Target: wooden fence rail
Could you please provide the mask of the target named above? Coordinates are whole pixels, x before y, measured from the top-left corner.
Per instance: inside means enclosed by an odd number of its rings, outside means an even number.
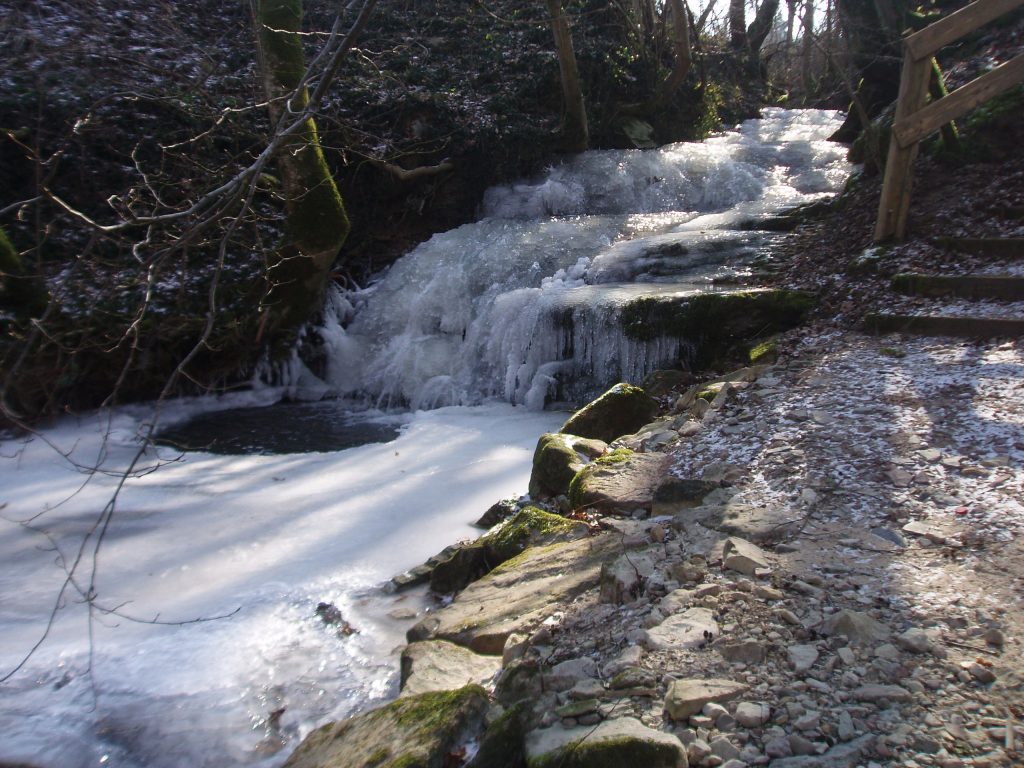
[[[1024,53],[1004,63],[939,100],[927,103],[929,80],[932,74],[931,59],[940,48],[959,39],[985,24],[1024,5],[1024,0],[977,0],[971,4],[904,39],[904,57],[899,92],[874,237],[875,242],[891,239],[902,240],[905,236],[912,181],[912,166],[917,155],[919,142],[942,126],[1024,80]]]

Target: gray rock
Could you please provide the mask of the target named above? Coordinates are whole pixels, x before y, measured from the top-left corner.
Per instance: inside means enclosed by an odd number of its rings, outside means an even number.
[[[777,601],[785,598],[785,594],[780,590],[764,585],[759,584],[754,586],[753,593],[755,597],[768,601]]]
[[[725,736],[718,736],[710,741],[711,752],[726,761],[740,758],[740,750]]]
[[[894,685],[868,684],[853,690],[850,695],[856,700],[870,702],[888,701],[901,703],[913,701],[913,694],[902,686]]]
[[[837,649],[837,655],[844,665],[851,666],[856,663],[856,658],[852,649],[847,646],[844,646]]]
[[[719,628],[710,610],[697,607],[669,617],[657,626],[647,630],[645,645],[652,650],[666,650],[672,648],[695,648],[703,645],[719,635]]]
[[[920,654],[927,653],[931,650],[932,645],[932,641],[928,634],[922,629],[918,628],[910,628],[896,637],[895,642],[899,647],[907,651]]]
[[[572,434],[549,433],[541,435],[535,449],[529,487],[529,494],[535,498],[556,496],[568,493],[570,483],[575,475],[591,460],[604,454],[608,450],[607,442],[589,439]],[[486,514],[491,515],[493,508]]]
[[[811,668],[817,660],[819,655],[817,649],[814,645],[806,644],[808,645],[796,645],[790,646],[787,650],[788,659],[791,666],[795,672],[800,673],[805,672]]]
[[[849,741],[853,739],[856,734],[856,730],[853,721],[852,717],[848,711],[842,710],[839,715],[837,727],[837,733],[841,741]]]
[[[597,663],[589,657],[581,657],[564,661],[551,668],[544,676],[546,686],[553,690],[562,691],[570,689],[580,680],[596,678],[598,671]]]
[[[628,668],[637,666],[641,660],[644,652],[640,646],[627,646],[616,658],[606,663],[603,668],[603,672],[604,676],[610,678]]]
[[[764,746],[765,754],[771,758],[784,758],[793,755],[793,751],[788,737],[784,735],[779,735],[765,741]]]
[[[801,517],[786,507],[757,507],[733,502],[715,506],[707,505],[690,511],[691,519],[707,528],[763,545],[784,539],[797,530],[801,522]]]
[[[903,548],[907,546],[906,540],[900,533],[886,528],[877,527],[871,529],[870,532],[875,536]]]
[[[724,715],[729,715],[728,710],[720,704],[716,702],[708,702],[703,706],[701,711],[703,715],[710,717],[714,721]]]
[[[415,695],[432,691],[454,690],[473,683],[485,684],[494,679],[501,667],[501,662],[496,656],[483,656],[446,641],[436,640],[411,643],[403,650],[401,656],[401,696]]]
[[[617,536],[605,535],[560,545],[528,549],[471,584],[448,606],[425,617],[407,633],[409,642],[428,639],[445,639],[480,653],[501,655],[508,636],[514,632],[530,635],[558,607],[568,603],[577,595],[597,585],[601,564],[620,548]]]
[[[818,728],[820,724],[820,712],[812,711],[804,714],[797,718],[793,724],[796,729],[804,731],[814,730]]]
[[[664,454],[627,454],[611,455],[587,465],[574,478],[570,492],[570,501],[575,508],[592,507],[609,513],[630,514],[639,509],[649,514],[653,505],[655,492],[664,477],[670,457]]]
[[[746,728],[758,728],[765,724],[769,719],[771,715],[771,710],[768,704],[763,702],[741,702],[737,707],[735,713],[736,721],[742,726]]]
[[[713,646],[722,656],[726,660],[733,663],[760,664],[766,659],[767,650],[763,643],[752,640],[748,640],[736,642],[730,642],[723,638],[714,642]]]
[[[866,735],[848,743],[838,744],[820,755],[810,755],[778,759],[771,763],[771,768],[855,768],[861,761],[861,756],[871,745],[874,739],[873,735]]]
[[[739,572],[752,577],[757,570],[770,568],[770,562],[763,550],[750,542],[737,537],[731,537],[726,540],[723,551],[723,564],[725,568]]]
[[[798,733],[793,733],[789,735],[789,743],[793,754],[798,755],[814,755],[817,751],[817,747],[813,741]]]
[[[642,594],[645,581],[656,571],[655,556],[652,552],[632,552],[620,556],[613,561],[602,566],[600,581],[600,601],[606,603],[621,604],[633,601]]]
[[[832,615],[822,623],[820,629],[821,633],[827,636],[845,636],[853,645],[871,645],[889,640],[890,630],[867,614],[844,609]]]
[[[982,684],[990,684],[996,680],[996,676],[991,669],[976,661],[966,661],[961,663],[961,667],[974,679]]]
[[[687,746],[687,753],[689,761],[691,765],[700,765],[706,758],[712,754],[711,746],[704,739],[696,738]]]
[[[734,699],[747,690],[747,686],[741,683],[724,679],[684,679],[671,682],[665,698],[664,706],[670,717],[675,720],[684,720],[700,711],[707,702],[722,702]]]
[[[561,765],[571,750],[573,765],[642,765],[646,768],[687,768],[687,753],[679,739],[674,735],[649,728],[634,718],[618,718],[605,721],[595,727],[588,726],[568,728],[558,725],[528,733],[524,742],[528,764]]]

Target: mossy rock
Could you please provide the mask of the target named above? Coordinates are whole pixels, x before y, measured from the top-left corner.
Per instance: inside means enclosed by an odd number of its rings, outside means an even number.
[[[527,764],[530,768],[620,768],[624,766],[643,766],[647,768],[687,768],[688,763],[685,748],[675,735],[648,728],[634,718],[620,718],[605,721],[596,727],[564,728],[558,725],[528,734],[526,742]]]
[[[642,388],[625,383],[619,383],[571,416],[561,428],[560,433],[569,434],[610,442],[619,437],[635,432],[654,418],[659,410],[657,402],[646,393]]]
[[[630,514],[637,509],[651,510],[657,485],[662,481],[666,470],[664,454],[653,453],[637,454],[628,449],[620,448],[584,467],[574,478],[570,486],[569,500],[574,509],[589,507],[598,508],[606,512]]]
[[[443,594],[448,594],[459,591],[472,582],[488,573],[499,565],[517,556],[530,546],[543,546],[559,541],[566,541],[584,537],[588,534],[588,528],[584,523],[567,519],[531,506],[522,509],[513,517],[469,545],[459,548],[452,557],[436,566],[431,576],[430,586],[433,591]]]
[[[800,325],[813,305],[814,297],[807,292],[782,289],[765,289],[703,294],[690,297],[646,297],[634,300],[622,309],[621,320],[624,332],[628,337],[641,341],[648,341],[664,336],[683,338],[694,345],[694,368],[706,368],[710,362],[727,358],[750,341]]]
[[[470,685],[457,690],[433,692],[402,698],[382,707],[346,720],[326,725],[309,734],[285,763],[285,768],[444,768],[448,763],[449,753],[480,733],[489,703],[486,691],[478,685]]]
[[[526,703],[521,703],[510,708],[487,728],[478,752],[472,763],[473,768],[525,768],[526,764],[524,739],[525,733],[525,719],[528,709]]]
[[[533,466],[529,486],[530,495],[536,498],[551,497],[567,493],[572,477],[588,463],[581,456],[593,459],[603,455],[608,447],[606,442],[577,436],[573,434],[547,433],[540,437],[533,458]]]

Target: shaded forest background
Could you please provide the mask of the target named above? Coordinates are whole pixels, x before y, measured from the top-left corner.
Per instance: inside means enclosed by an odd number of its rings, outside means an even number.
[[[0,1],[0,224],[6,234],[0,245],[0,422],[19,424],[41,414],[237,385],[289,355],[302,322],[277,323],[269,275],[288,235],[287,194],[276,164],[261,165],[232,204],[185,215],[249,167],[274,138],[274,124],[261,83],[256,37],[259,2],[104,0]],[[840,138],[850,141],[893,100],[898,80],[900,31],[963,4],[911,7],[895,2],[768,0],[749,6],[738,0],[698,7],[644,0],[489,0],[380,0],[334,75],[315,114],[319,143],[352,225],[328,276],[343,287],[357,287],[428,236],[474,219],[486,187],[539,172],[580,143],[565,130],[572,111],[554,25],[560,11],[568,25],[586,116],[589,148],[645,147],[697,138],[756,114],[763,104],[849,108],[852,117]],[[350,30],[364,6],[305,0],[300,37],[306,60],[314,62],[332,27]],[[300,320],[314,319],[320,306],[315,296],[302,307]],[[860,156],[881,154],[875,139]],[[968,44],[980,49],[989,43],[981,36]]]

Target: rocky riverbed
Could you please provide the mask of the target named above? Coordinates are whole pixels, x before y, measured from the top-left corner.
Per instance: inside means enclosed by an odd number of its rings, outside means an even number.
[[[571,489],[533,486],[534,496],[497,506],[521,531],[504,564],[470,559],[474,581],[419,620],[403,658],[403,695],[393,707],[416,710],[431,722],[432,743],[423,743],[423,719],[386,713],[397,723],[356,744],[346,738],[361,718],[302,744],[287,765],[421,765],[514,765],[817,766],[1012,766],[1024,759],[1024,661],[1020,648],[1024,619],[1024,437],[1024,360],[1019,343],[875,337],[826,329],[784,335],[765,361],[708,383],[663,375],[647,382],[664,414],[597,449],[594,438],[565,460],[579,462]],[[568,514],[580,523],[558,530],[543,522],[543,511]]]

